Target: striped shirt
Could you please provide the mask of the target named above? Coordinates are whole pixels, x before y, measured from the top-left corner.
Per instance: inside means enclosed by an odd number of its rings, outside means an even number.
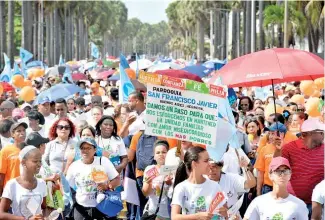
[[[283,146],[282,152],[282,156],[288,159],[292,170],[292,174],[290,182],[292,184],[288,188],[290,193],[296,196],[301,199],[307,204],[311,203],[312,192],[316,185],[324,179],[324,144],[318,147],[312,149],[308,149],[300,139],[289,143]]]

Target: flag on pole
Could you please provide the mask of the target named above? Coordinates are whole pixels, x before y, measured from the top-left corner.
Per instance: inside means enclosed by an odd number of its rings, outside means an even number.
[[[139,71],[139,67],[138,60],[138,56],[136,52],[136,76],[138,79]]]
[[[21,71],[18,66],[16,62],[14,62],[14,66],[12,75],[14,76],[15,75],[21,75]]]
[[[120,58],[120,63],[124,69],[130,68],[129,64],[124,55],[121,53]]]
[[[59,60],[59,66],[61,66],[65,64],[64,60],[62,56],[62,55],[61,53]]]
[[[96,45],[92,42],[91,43],[91,54],[94,58],[98,59],[99,57],[99,51]]]
[[[3,55],[4,53],[4,58],[5,64],[4,68],[1,74],[0,75],[0,81],[3,82],[10,82],[11,80],[12,74],[11,69],[10,60],[6,54],[4,52]]]
[[[195,56],[195,55],[193,52],[191,60],[188,64],[188,66],[193,66],[195,63],[195,58],[194,60]]]
[[[21,62],[21,71],[25,79],[27,78],[27,70],[26,72],[27,68],[24,62]]]
[[[20,56],[23,63],[26,64],[26,62],[30,60],[33,56],[33,54],[26,50],[22,48],[20,48]]]
[[[128,97],[131,93],[135,91],[134,85],[132,83],[124,69],[122,65],[120,63],[120,79],[119,96],[119,102],[122,103],[127,103],[128,101]]]

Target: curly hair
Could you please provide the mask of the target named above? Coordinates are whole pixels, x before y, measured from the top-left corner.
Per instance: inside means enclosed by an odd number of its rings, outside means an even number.
[[[69,139],[70,138],[71,138],[75,136],[76,129],[72,121],[67,118],[61,118],[54,122],[54,123],[51,127],[49,132],[49,136],[50,140],[54,140],[58,136],[56,132],[56,130],[57,126],[60,121],[64,121],[68,123],[70,127]]]

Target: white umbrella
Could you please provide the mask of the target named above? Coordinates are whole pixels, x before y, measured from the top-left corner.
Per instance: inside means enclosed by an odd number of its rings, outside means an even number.
[[[174,69],[178,70],[184,68],[180,65],[176,64],[176,63],[169,62],[167,63],[159,63],[154,65],[150,67],[149,67],[147,72],[151,72],[152,73],[157,71],[158,70]]]
[[[146,69],[153,65],[153,64],[150,60],[146,59],[139,59],[138,62],[138,68],[139,70],[144,69]],[[134,70],[135,72],[137,68],[137,61],[134,61],[129,64],[130,68]]]

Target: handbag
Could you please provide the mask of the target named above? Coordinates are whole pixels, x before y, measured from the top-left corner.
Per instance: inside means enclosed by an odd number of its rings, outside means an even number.
[[[123,209],[123,205],[121,197],[121,193],[115,190],[116,191],[109,191],[109,190],[104,192],[105,197],[96,207],[99,211],[109,217],[114,217]],[[100,157],[100,164],[101,166],[101,161],[102,157]]]
[[[155,220],[159,211],[160,205],[164,187],[165,181],[163,181],[161,190],[158,201],[157,208],[154,214],[149,215],[147,210],[146,212],[145,212],[141,218],[141,220]]]

